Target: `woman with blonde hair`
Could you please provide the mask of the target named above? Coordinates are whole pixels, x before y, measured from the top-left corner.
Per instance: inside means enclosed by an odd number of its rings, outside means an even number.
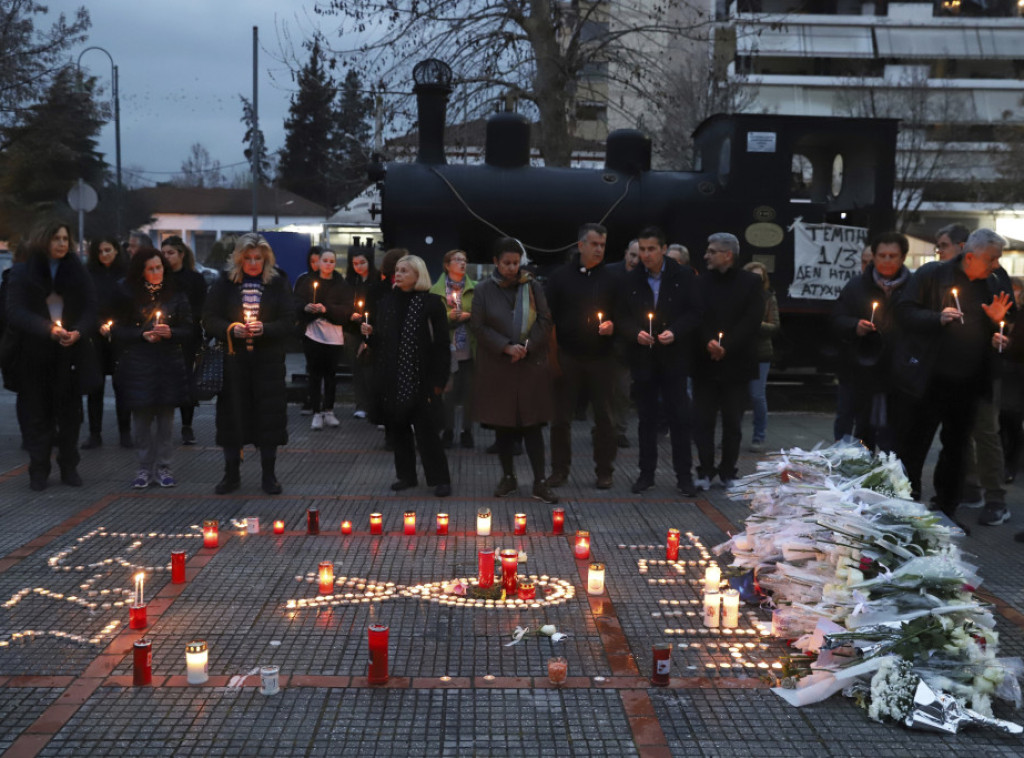
[[[451,495],[450,476],[446,457],[439,436],[442,393],[449,377],[450,359],[446,313],[442,301],[428,291],[432,282],[422,258],[406,254],[396,263],[393,289],[377,300],[371,324],[362,323],[361,330],[374,357],[374,375],[377,392],[377,417],[382,418],[393,446],[397,479],[391,486],[392,490],[399,491],[416,486],[415,452],[418,447],[427,485],[433,487],[436,498]]]
[[[262,235],[251,233],[238,237],[229,267],[211,287],[205,303],[203,322],[206,333],[226,343],[223,388],[216,401],[216,443],[224,449],[225,475],[215,488],[216,494],[225,494],[240,488],[241,450],[247,444],[253,444],[260,450],[262,469],[262,490],[268,494],[278,494],[283,491],[275,472],[277,447],[287,443],[286,385],[285,355],[287,338],[293,329],[294,313],[291,292],[287,279],[276,269],[274,251]]]

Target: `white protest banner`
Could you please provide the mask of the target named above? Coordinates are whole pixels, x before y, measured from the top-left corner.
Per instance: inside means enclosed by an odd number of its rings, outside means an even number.
[[[806,224],[798,217],[790,228],[794,235],[794,276],[788,292],[789,298],[836,300],[847,282],[861,273],[860,257],[867,240],[867,229],[862,227],[843,226],[827,224]]]

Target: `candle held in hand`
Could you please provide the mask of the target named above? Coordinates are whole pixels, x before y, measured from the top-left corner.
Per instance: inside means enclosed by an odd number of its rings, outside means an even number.
[[[1005,321],[999,321],[999,333],[1000,337],[1004,337],[1004,331]],[[998,351],[999,353],[1003,353],[1003,347],[1002,340],[1000,340]]]
[[[312,304],[316,304],[316,300],[317,290],[319,283],[315,281],[312,283],[313,291]]]
[[[964,322],[960,302],[958,296],[958,289],[953,287],[951,291],[956,307],[956,309],[961,312],[960,321],[962,325]]]
[[[879,304],[876,300],[872,304],[872,309],[871,313],[870,322],[873,326],[874,322],[875,314]]]

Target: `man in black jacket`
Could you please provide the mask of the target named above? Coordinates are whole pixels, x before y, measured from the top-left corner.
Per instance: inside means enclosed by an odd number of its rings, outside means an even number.
[[[998,333],[998,323],[1005,320],[1011,297],[1004,291],[993,297],[987,280],[998,265],[1006,241],[990,229],[978,229],[970,235],[961,254],[949,260],[925,264],[913,275],[897,308],[897,318],[905,334],[904,345],[894,369],[898,386],[913,402],[909,421],[901,431],[899,451],[915,495],[920,496],[922,466],[938,425],[942,425],[943,466],[935,474],[936,506],[952,519],[960,500],[963,484],[966,448],[979,400],[991,392],[992,348],[1005,341]]]
[[[696,494],[691,474],[690,416],[686,385],[693,335],[700,318],[693,271],[666,257],[666,237],[657,227],[647,227],[638,234],[641,265],[624,278],[617,315],[620,330],[630,338],[629,361],[633,376],[639,421],[639,457],[640,475],[631,489],[636,494],[653,487],[658,456],[657,441],[659,421],[663,410],[669,426],[674,470],[679,491],[685,496],[692,497]]]
[[[555,328],[560,372],[555,381],[555,416],[550,432],[552,472],[546,483],[551,487],[559,487],[567,481],[571,463],[571,421],[580,391],[585,391],[593,411],[594,423],[592,438],[598,489],[610,489],[613,485],[613,465],[617,450],[611,412],[611,395],[615,361],[613,350],[614,323],[612,315],[618,278],[603,265],[607,232],[604,226],[588,223],[579,228],[578,251],[571,261],[553,272],[546,285],[545,292]]]
[[[710,235],[704,258],[708,271],[696,280],[702,311],[694,373],[693,400],[696,411],[695,437],[699,459],[697,487],[707,490],[716,473],[727,488],[736,477],[741,435],[742,412],[748,396],[749,381],[758,376],[757,339],[764,310],[761,277],[738,266],[739,240],[729,232]],[[721,459],[718,468],[714,465],[716,419],[720,412],[722,419]]]

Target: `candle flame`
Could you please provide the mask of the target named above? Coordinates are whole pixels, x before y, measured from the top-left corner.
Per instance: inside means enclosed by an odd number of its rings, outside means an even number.
[[[953,296],[956,297],[958,296],[958,289],[954,287],[951,291],[952,291]]]
[[[59,319],[55,321],[56,326],[59,328],[63,328],[62,325],[62,323],[60,319]]]
[[[654,315],[653,313],[649,313],[648,316],[649,320],[652,320]]]
[[[877,308],[879,304],[876,300],[872,304],[872,308],[873,310]]]
[[[602,312],[598,312],[598,318],[599,322],[603,320],[603,314]]]

